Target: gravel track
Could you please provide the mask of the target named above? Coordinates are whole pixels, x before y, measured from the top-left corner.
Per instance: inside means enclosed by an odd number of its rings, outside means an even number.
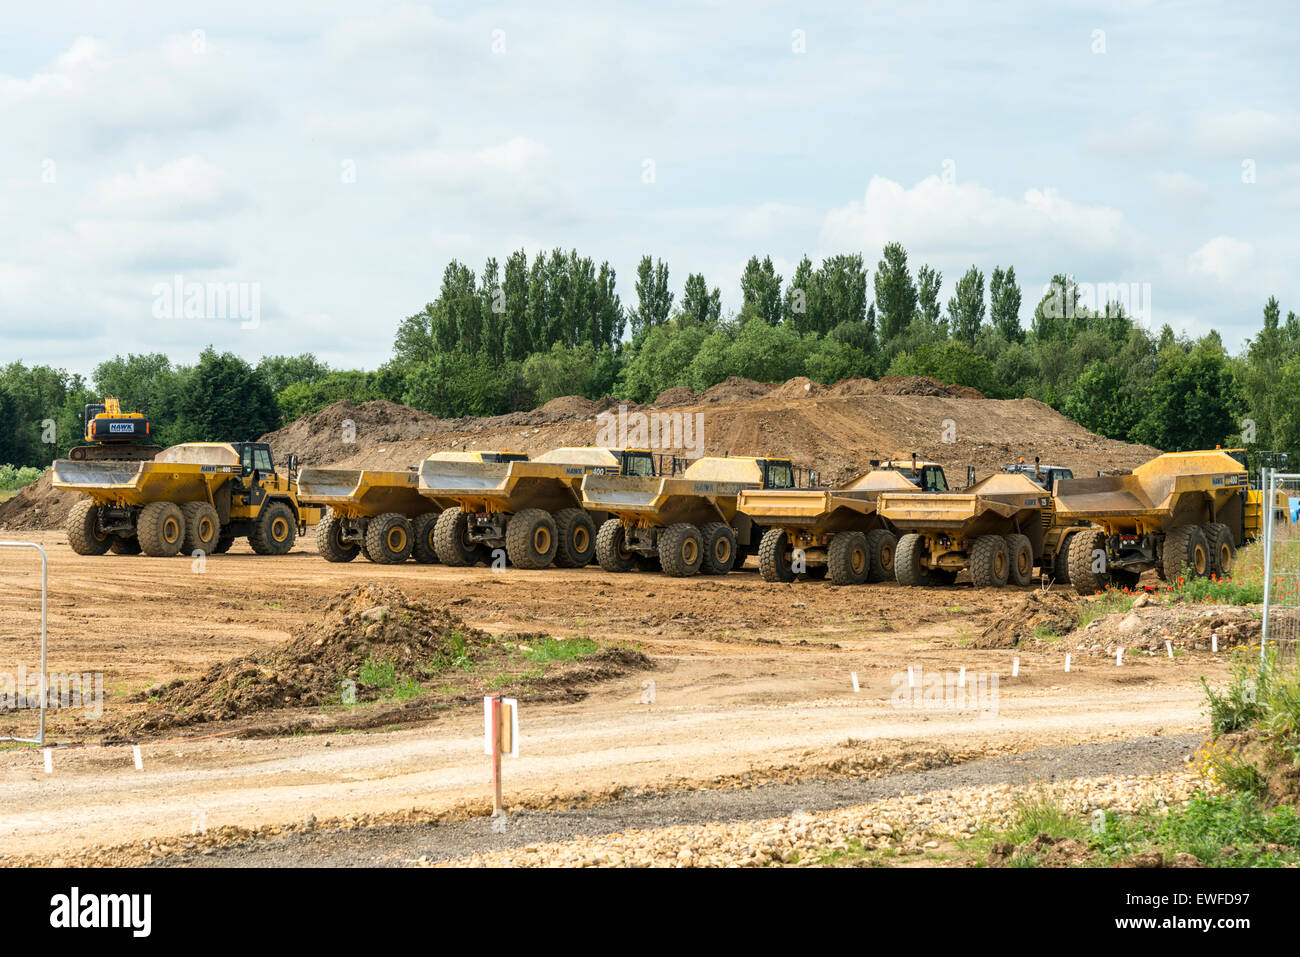
[[[158,866],[244,867],[249,866],[401,866],[416,860],[435,862],[535,843],[678,825],[773,818],[799,811],[815,813],[897,797],[965,787],[1030,784],[1106,775],[1149,775],[1181,768],[1203,738],[1202,734],[1143,737],[1038,749],[1021,754],[920,771],[902,771],[876,778],[831,778],[742,789],[685,791],[634,794],[618,801],[593,807],[561,811],[525,812],[508,816],[503,833],[495,832],[487,817],[440,824],[287,834],[272,839],[213,849],[206,855],[185,854],[156,862]]]

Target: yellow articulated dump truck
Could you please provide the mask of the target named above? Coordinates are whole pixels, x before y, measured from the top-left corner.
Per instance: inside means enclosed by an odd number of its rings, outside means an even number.
[[[522,569],[541,569],[553,563],[561,567],[582,567],[590,563],[595,551],[595,522],[584,509],[581,493],[582,478],[590,474],[606,475],[653,476],[657,470],[652,452],[643,450],[575,447],[552,450],[528,461],[502,462],[463,462],[428,459],[419,468],[419,492],[443,505],[433,533],[439,561],[455,567],[491,562],[494,550],[503,549],[511,564]]]
[[[1040,563],[1056,584],[1069,584],[1069,545],[1072,536],[1081,529],[1088,527],[1088,523],[1066,519],[1056,513],[1053,500],[1049,498],[1049,506],[1044,509],[1042,518],[1044,534]],[[1003,467],[1002,472],[1023,475],[1051,494],[1057,481],[1074,478],[1072,469],[1063,466],[1043,465],[1038,456],[1031,466],[1023,457],[1015,464]]]
[[[1073,534],[1069,548],[1070,581],[1081,594],[1098,591],[1113,583],[1128,587],[1135,585],[1143,571],[1153,568],[1162,579],[1173,579],[1186,572],[1194,576],[1231,574],[1236,548],[1247,538],[1248,475],[1239,462],[1223,450],[1165,453],[1124,474],[1058,481],[1054,496],[1056,512],[1061,518],[1089,523],[1089,528]]]
[[[877,499],[885,490],[917,492],[921,490],[898,469],[875,469],[838,489],[745,489],[739,494],[738,510],[765,529],[758,552],[760,574],[768,582],[790,582],[802,574],[814,579],[828,576],[836,586],[893,580],[897,537],[877,512]]]
[[[361,553],[374,563],[399,564],[413,557],[418,563],[438,562],[435,540],[436,521],[447,503],[420,493],[418,466],[405,469],[367,469],[303,468],[299,476],[299,493],[313,502],[329,506],[329,514],[316,529],[317,552],[328,562],[350,562]],[[433,461],[505,463],[528,460],[527,454],[502,451],[436,452],[428,458]]]
[[[797,471],[789,459],[765,457],[702,457],[688,466],[680,476],[642,476],[589,475],[582,482],[583,505],[590,511],[609,513],[597,535],[596,556],[603,570],[623,573],[635,567],[648,567],[656,558],[663,572],[673,577],[729,573],[739,554],[756,552],[762,532],[749,517],[738,512],[738,497],[745,489],[794,489]]]
[[[117,554],[144,554],[157,557],[196,553],[215,554],[227,551],[236,537],[246,536],[255,552],[268,556],[289,552],[298,533],[319,522],[324,509],[300,501],[295,477],[296,464],[291,456],[288,475],[276,472],[269,445],[261,442],[234,443],[187,443],[163,450],[150,461],[128,462],[57,460],[52,467],[54,487],[87,496],[72,508],[66,527],[71,547],[80,555],[98,555],[110,550]]]
[[[895,552],[895,577],[901,585],[950,584],[963,569],[968,569],[975,587],[1000,587],[1008,584],[1028,585],[1043,549],[1044,533],[1043,512],[1050,508],[1050,497],[1044,489],[1023,475],[999,473],[979,481],[961,493],[882,492],[876,501],[879,515],[902,533]]]

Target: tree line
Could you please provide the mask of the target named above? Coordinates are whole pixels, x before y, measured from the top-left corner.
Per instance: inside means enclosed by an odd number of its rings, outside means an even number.
[[[173,363],[163,354],[117,356],[96,366],[90,383],[63,370],[14,362],[0,368],[0,420],[14,424],[0,435],[0,463],[43,466],[81,440],[81,405],[106,394],[150,415],[159,442],[238,440],[257,436],[343,398],[400,402],[442,417],[483,416],[528,409],[561,395],[614,396],[645,402],[678,385],[701,391],[733,375],[772,383],[800,375],[825,384],[852,376],[925,376],[978,389],[991,398],[1036,398],[1102,435],[1174,450],[1228,443],[1300,452],[1300,320],[1271,297],[1264,306],[1262,328],[1237,356],[1227,352],[1217,331],[1193,340],[1166,326],[1153,332],[1134,319],[1123,299],[1107,299],[1064,272],[1055,276],[1035,307],[1028,329],[1019,322],[1023,293],[1013,265],[969,269],[953,283],[951,297],[941,302],[942,273],[926,264],[913,267],[903,246],[890,242],[871,271],[860,253],[830,256],[817,265],[805,256],[786,280],[768,257],[751,257],[740,279],[740,310],[723,315],[720,289],[690,272],[678,293],[665,262],[645,255],[637,266],[634,303],[621,303],[613,267],[571,251],[551,250],[529,259],[522,249],[477,271],[456,260],[446,266],[436,298],[398,324],[391,358],[376,370],[334,369],[311,354],[265,357],[255,364],[208,347],[193,366]]]

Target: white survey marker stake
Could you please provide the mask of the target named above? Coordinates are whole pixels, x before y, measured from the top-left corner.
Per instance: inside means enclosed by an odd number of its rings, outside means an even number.
[[[1218,653],[1218,637],[1217,633],[1213,633],[1212,636],[1211,649],[1213,653]]]
[[[1123,649],[1119,647],[1116,651],[1116,666],[1123,666]]]
[[[858,693],[860,690],[858,676],[856,672],[851,672],[850,674],[854,693]]]
[[[1019,668],[1020,664],[1018,656],[1017,658],[1013,658],[1012,675],[1014,677],[1018,677]]]
[[[44,765],[45,773],[49,774],[53,772],[52,753],[52,749],[48,748],[43,749],[44,759]]]
[[[141,749],[139,745],[133,746],[133,756],[135,768],[137,770],[142,770],[143,766]]]
[[[1070,670],[1071,656],[1068,652],[1065,656],[1064,671],[1068,673]]]
[[[1174,657],[1171,640],[1167,640],[1166,643],[1167,654],[1170,659]]]

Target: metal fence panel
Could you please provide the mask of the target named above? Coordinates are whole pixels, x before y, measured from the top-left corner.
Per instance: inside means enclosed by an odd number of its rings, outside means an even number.
[[[1268,469],[1263,483],[1264,567],[1265,584],[1261,652],[1262,662],[1271,659],[1284,668],[1294,668],[1297,663],[1297,650],[1300,646],[1300,529],[1295,520],[1296,511],[1300,506],[1300,473],[1283,473]]]

